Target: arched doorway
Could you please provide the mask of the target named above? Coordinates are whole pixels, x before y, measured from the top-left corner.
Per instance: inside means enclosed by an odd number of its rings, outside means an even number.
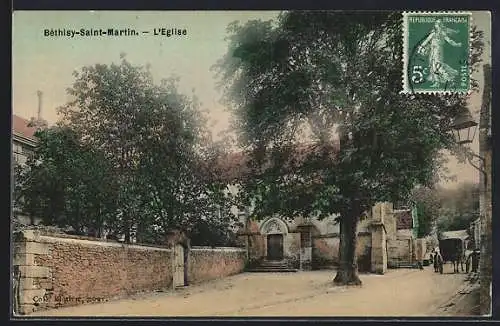
[[[288,226],[280,219],[275,217],[267,220],[262,224],[261,229],[261,234],[264,235],[266,242],[266,259],[273,261],[279,261],[284,259],[285,255],[285,248],[286,236],[288,232]]]

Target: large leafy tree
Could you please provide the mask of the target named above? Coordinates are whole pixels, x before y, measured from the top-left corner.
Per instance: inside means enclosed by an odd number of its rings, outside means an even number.
[[[110,227],[125,235],[125,240],[129,242],[133,225],[138,225],[138,231],[152,242],[169,229],[178,228],[188,232],[202,219],[214,215],[214,208],[221,204],[221,182],[211,177],[211,169],[204,165],[220,152],[208,136],[205,120],[195,96],[189,97],[178,92],[178,78],[163,79],[159,85],[155,84],[149,67],[134,66],[122,55],[120,64],[87,66],[75,74],[75,81],[68,92],[74,99],[60,109],[63,121],[75,131],[82,143],[98,150],[111,166],[110,174],[117,186],[116,206],[117,211]]]
[[[215,162],[226,151],[222,143],[214,143],[206,129],[205,118],[200,109],[196,97],[190,98],[177,92],[177,79],[163,80],[161,87],[156,89],[156,96],[151,99],[150,106],[151,111],[144,122],[147,128],[143,133],[144,137],[139,143],[144,151],[140,156],[138,173],[149,190],[146,196],[149,200],[149,207],[154,216],[153,225],[157,225],[164,231],[173,228],[181,229],[190,234],[202,225],[227,225],[221,228],[223,234],[227,229],[228,221],[224,221],[224,217],[231,217],[228,213],[229,205],[224,199],[223,192],[226,185],[219,180],[214,173],[217,166]]]
[[[256,219],[275,213],[287,215],[315,215],[320,218],[332,213],[338,213],[341,233],[340,264],[334,283],[339,284],[360,284],[355,258],[356,226],[360,215],[378,201],[396,201],[407,197],[415,185],[433,183],[444,158],[441,149],[453,149],[453,140],[447,131],[454,116],[466,106],[466,98],[460,95],[442,96],[400,95],[403,68],[401,14],[397,12],[283,12],[275,22],[251,21],[243,25],[236,22],[228,27],[229,46],[226,54],[216,65],[225,99],[234,116],[234,128],[239,131],[239,142],[250,158],[251,173],[241,180],[247,204],[252,200],[255,207],[253,214]],[[477,62],[482,49],[480,32],[474,31],[472,66]],[[340,136],[340,148],[335,142],[336,133]]]
[[[116,186],[111,174],[111,166],[101,153],[93,148],[80,142],[75,132],[68,128],[56,126],[51,128],[37,131],[35,135],[38,140],[37,148],[33,156],[28,162],[27,167],[18,170],[16,186],[16,198],[23,210],[31,216],[39,217],[45,225],[54,225],[62,227],[71,226],[77,232],[83,232],[84,228],[92,228],[96,230],[101,230],[105,223],[113,218],[113,214],[116,210],[115,201],[117,195]]]
[[[113,174],[117,179],[119,192],[117,199],[119,210],[114,227],[119,229],[125,234],[126,242],[130,241],[132,225],[137,222],[145,198],[137,193],[142,188],[138,186],[139,181],[137,172],[140,154],[142,150],[139,143],[146,127],[145,122],[151,110],[149,104],[152,98],[153,80],[148,71],[133,66],[122,57],[123,61],[119,64],[97,64],[93,66],[83,67],[81,71],[74,71],[75,81],[67,93],[74,99],[59,110],[64,122],[69,124],[77,133],[82,141],[100,150],[113,166]]]

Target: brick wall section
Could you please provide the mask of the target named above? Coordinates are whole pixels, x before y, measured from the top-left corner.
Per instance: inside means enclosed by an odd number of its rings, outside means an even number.
[[[14,244],[14,270],[17,271],[14,282],[15,298],[14,302],[16,314],[26,314],[38,310],[76,305],[84,303],[101,302],[119,296],[128,295],[139,292],[170,288],[172,280],[171,250],[167,248],[132,245],[110,242],[65,237],[43,236],[36,231],[30,230],[17,235]],[[237,248],[226,248],[224,249],[195,249],[191,251],[188,266],[188,277],[191,284],[242,272],[245,262],[245,250]]]
[[[246,250],[237,248],[219,248],[215,249],[201,248],[192,248],[189,253],[188,268],[188,279],[190,284],[221,278],[240,273],[245,269]]]
[[[396,219],[396,226],[397,230],[406,229],[411,229],[413,226],[413,222],[411,212],[403,211],[405,212],[398,212],[394,214]]]

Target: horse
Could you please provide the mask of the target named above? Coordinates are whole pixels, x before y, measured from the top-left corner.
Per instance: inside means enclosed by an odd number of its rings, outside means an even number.
[[[453,265],[453,269],[454,273],[460,273],[460,268],[463,273],[465,271],[464,266],[467,262],[466,253],[462,246],[461,242],[456,242],[454,246],[450,247],[448,251],[445,259],[448,261],[451,261]]]
[[[461,267],[461,271],[464,272],[464,266],[465,260],[464,253],[460,252],[462,251],[458,251],[456,252],[451,254],[451,255],[449,258],[453,265],[454,274],[455,273],[460,273],[459,268],[460,267]]]

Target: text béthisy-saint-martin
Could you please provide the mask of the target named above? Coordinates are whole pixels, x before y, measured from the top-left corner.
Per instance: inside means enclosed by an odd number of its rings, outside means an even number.
[[[77,37],[108,36],[116,37],[117,36],[131,36],[148,35],[165,36],[169,37],[174,36],[183,36],[187,35],[187,30],[180,28],[155,28],[151,30],[147,30],[139,31],[135,29],[125,28],[127,29],[117,29],[113,28],[101,29],[88,29],[83,28],[79,29],[45,29],[43,34],[47,37],[68,37],[72,38]]]

